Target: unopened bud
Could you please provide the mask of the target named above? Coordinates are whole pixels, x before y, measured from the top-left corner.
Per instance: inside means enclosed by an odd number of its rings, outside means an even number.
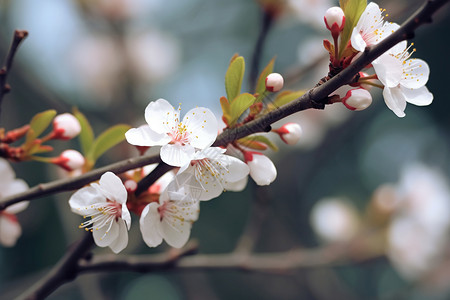
[[[56,158],[52,160],[52,164],[53,163],[60,166],[66,170],[68,171],[72,171],[80,169],[84,166],[85,162],[85,159],[81,153],[75,150],[70,149],[62,152],[59,157]]]
[[[274,132],[278,133],[280,137],[283,141],[284,142],[289,145],[293,145],[297,143],[299,141],[302,134],[302,129],[299,124],[290,122],[283,125],[281,128],[273,130]]]
[[[284,83],[284,80],[282,76],[278,73],[272,73],[268,75],[265,80],[266,89],[271,92],[276,92],[280,91],[283,87]]]
[[[330,30],[333,36],[335,35],[338,36],[340,32],[344,29],[345,21],[345,15],[343,11],[340,7],[330,7],[325,13],[324,19],[325,23],[327,29]]]
[[[358,111],[363,110],[370,106],[372,102],[372,98],[370,93],[366,90],[362,88],[357,88],[359,89],[355,89],[349,90],[346,94],[346,96],[342,99],[342,103],[349,109]]]
[[[136,181],[129,179],[124,182],[124,185],[128,193],[134,193],[136,190],[138,185],[137,185]]]
[[[257,152],[252,152],[248,151],[244,153],[244,157],[245,161],[250,169],[250,175],[255,182],[260,186],[264,185],[268,185],[275,180],[277,175],[277,171],[272,161],[266,156],[261,153]]]
[[[53,125],[54,129],[53,136],[54,139],[65,139],[65,140],[73,138],[79,134],[81,130],[81,126],[79,122],[72,114],[68,113],[64,113],[59,115],[54,118]]]

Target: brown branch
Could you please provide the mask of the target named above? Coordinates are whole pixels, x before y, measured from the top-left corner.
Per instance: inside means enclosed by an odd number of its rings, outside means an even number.
[[[428,0],[424,4],[415,14],[402,24],[400,28],[378,44],[371,47],[367,47],[363,54],[347,68],[323,84],[310,90],[299,98],[263,116],[240,127],[226,130],[218,137],[213,146],[221,146],[226,145],[231,142],[257,132],[266,132],[270,130],[270,125],[275,122],[294,113],[311,108],[323,109],[330,94],[341,86],[349,83],[358,72],[378,57],[401,41],[412,38],[416,29],[423,24],[431,22],[431,17],[435,12],[450,0]]]
[[[80,274],[96,272],[117,271],[149,272],[174,269],[181,270],[243,270],[247,271],[276,273],[303,268],[310,268],[322,266],[327,266],[343,264],[349,261],[355,261],[347,247],[340,245],[333,245],[321,248],[313,249],[295,249],[283,252],[271,253],[264,253],[242,254],[234,252],[227,254],[200,254],[193,256],[181,257],[175,261],[169,257],[163,254],[158,256],[150,255],[116,256],[111,255],[97,256],[88,261],[81,262],[78,270]],[[374,258],[374,256],[359,257],[358,259],[362,261]]]
[[[159,155],[149,155],[125,160],[103,167],[97,169],[74,178],[64,179],[38,185],[26,191],[9,197],[3,198],[0,204],[0,211],[11,205],[24,200],[31,200],[48,195],[60,192],[78,189],[91,182],[99,179],[105,172],[110,171],[114,173],[119,174],[131,169],[133,169],[147,165],[161,162]]]
[[[91,233],[85,233],[83,237],[69,250],[52,270],[43,278],[23,294],[17,298],[20,299],[34,300],[43,299],[49,295],[60,286],[65,283],[73,280],[78,276],[77,268],[79,259],[85,255],[94,244],[94,241]]]
[[[28,32],[24,30],[15,30],[12,42],[10,48],[6,57],[4,65],[0,71],[0,114],[1,112],[1,106],[4,95],[10,91],[10,86],[6,82],[9,71],[10,72],[14,58],[19,46],[24,39],[28,36]]]

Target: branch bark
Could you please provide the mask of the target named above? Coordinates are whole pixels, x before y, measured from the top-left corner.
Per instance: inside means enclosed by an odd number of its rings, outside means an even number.
[[[24,30],[15,30],[14,33],[13,39],[4,64],[0,71],[0,114],[1,112],[1,106],[4,95],[10,91],[10,86],[6,84],[7,77],[11,69],[14,58],[19,46],[24,39],[28,36],[28,32]]]

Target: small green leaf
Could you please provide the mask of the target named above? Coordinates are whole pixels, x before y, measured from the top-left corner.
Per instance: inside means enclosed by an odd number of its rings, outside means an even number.
[[[231,118],[230,105],[226,97],[221,97],[220,100],[221,107],[223,112],[223,116],[225,120],[224,120],[227,124],[225,125],[228,125],[230,121]]]
[[[248,138],[252,140],[266,145],[270,148],[275,151],[278,151],[278,148],[270,139],[263,135],[252,135],[248,137]]]
[[[119,143],[125,139],[125,132],[131,128],[129,125],[120,124],[112,127],[103,132],[93,143],[87,155],[86,154],[87,159],[92,161],[95,163],[96,160],[108,150]]]
[[[260,75],[258,79],[257,84],[255,91],[255,94],[261,95],[265,92],[266,88],[265,84],[265,80],[268,75],[273,72],[275,57],[271,59],[271,60],[268,64],[263,70]]]
[[[245,62],[243,56],[238,56],[231,61],[225,76],[225,86],[227,98],[231,104],[240,93],[242,83],[245,71]]]
[[[361,15],[365,9],[367,5],[367,0],[340,0],[340,5],[345,15],[345,25],[340,37],[339,54],[341,56],[347,46],[352,34],[353,29],[357,24]]]
[[[81,126],[81,131],[78,137],[80,144],[82,152],[85,156],[89,152],[92,146],[94,139],[94,135],[93,130],[89,122],[85,116],[76,108],[73,108],[72,112],[79,122]]]
[[[273,102],[268,105],[267,110],[268,112],[293,101],[297,99],[303,95],[306,92],[302,90],[300,91],[284,91],[278,94],[276,98]]]
[[[234,101],[231,103],[230,108],[230,122],[229,126],[231,127],[234,126],[237,121],[242,114],[255,102],[256,98],[252,95],[248,93],[243,93],[236,97]]]
[[[35,115],[30,122],[30,130],[27,132],[25,145],[28,145],[47,129],[50,124],[55,116],[56,116],[56,111],[54,110],[49,110],[42,112]]]

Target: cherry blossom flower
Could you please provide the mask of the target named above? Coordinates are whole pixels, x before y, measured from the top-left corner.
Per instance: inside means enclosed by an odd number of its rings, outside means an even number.
[[[326,242],[332,242],[345,241],[351,239],[358,232],[359,220],[358,214],[354,206],[350,204],[347,200],[339,198],[324,198],[315,204],[312,210],[310,221],[313,228],[318,235]]]
[[[415,105],[424,106],[431,104],[433,100],[433,94],[429,92],[425,85],[428,81],[430,70],[428,64],[424,61],[420,59],[409,59],[413,52],[409,53],[408,48],[404,48],[399,52],[400,47],[394,47],[378,58],[372,63],[379,80],[384,84],[383,95],[386,105],[399,117],[405,117],[404,111],[408,102]]]
[[[180,189],[173,188],[176,182],[173,182],[161,195],[158,202],[153,202],[149,204],[143,209],[140,220],[140,227],[143,238],[146,244],[150,247],[155,247],[161,244],[163,239],[171,246],[177,248],[183,247],[189,239],[192,223],[198,219],[199,205],[198,201],[192,198],[191,193],[186,192],[182,186]]]
[[[371,46],[376,44],[389,35],[399,27],[399,25],[394,23],[388,22],[384,22],[383,12],[376,3],[370,2],[360,17],[357,24],[353,30],[351,37],[351,41],[352,47],[356,50],[361,52],[364,51],[367,46]],[[403,41],[404,42],[399,43],[403,45],[407,43]]]
[[[115,175],[111,172],[107,172],[101,176],[99,183],[93,183],[89,186],[82,188],[70,197],[69,204],[73,212],[82,216],[92,218],[87,221],[83,222],[79,227],[93,232],[94,241],[100,247],[105,247],[109,246],[114,253],[118,253],[124,249],[128,243],[128,233],[131,223],[131,217],[126,205],[127,197],[127,192],[120,178]]]
[[[177,112],[170,103],[163,99],[159,99],[150,103],[145,110],[145,118],[148,124],[137,128],[130,129],[125,135],[128,142],[133,145],[142,146],[154,146],[158,145],[163,146],[160,151],[161,159],[166,163],[170,165],[180,167],[190,162],[195,153],[195,149],[204,149],[210,146],[215,140],[218,130],[218,123],[213,113],[208,108],[199,107],[192,109],[186,114],[181,123],[179,120],[179,109]]]
[[[230,186],[246,177],[249,173],[249,166],[237,158],[224,154],[226,149],[215,147],[211,147],[202,151],[198,151],[191,162],[180,169],[176,177],[176,180],[179,186],[186,185],[195,192],[195,197],[201,200],[209,200],[219,196],[225,190]]]
[[[409,166],[402,171],[400,182],[395,188],[392,201],[393,215],[387,234],[388,247],[387,252],[388,257],[400,274],[407,279],[415,280],[425,275],[440,264],[445,256],[446,247],[449,241],[448,232],[450,228],[450,188],[446,178],[438,171],[422,164],[415,163]]]
[[[276,179],[277,173],[275,166],[271,160],[266,156],[261,153],[257,152],[246,151],[244,154],[244,158],[246,162],[250,169],[250,175],[255,182],[259,185],[268,185]]]
[[[0,212],[0,244],[6,247],[13,247],[20,236],[22,232],[21,227],[15,215],[28,207],[29,203],[28,201],[23,201],[10,206]],[[6,160],[0,157],[0,199],[22,192],[28,189],[28,185],[21,179],[16,179],[14,171]]]

